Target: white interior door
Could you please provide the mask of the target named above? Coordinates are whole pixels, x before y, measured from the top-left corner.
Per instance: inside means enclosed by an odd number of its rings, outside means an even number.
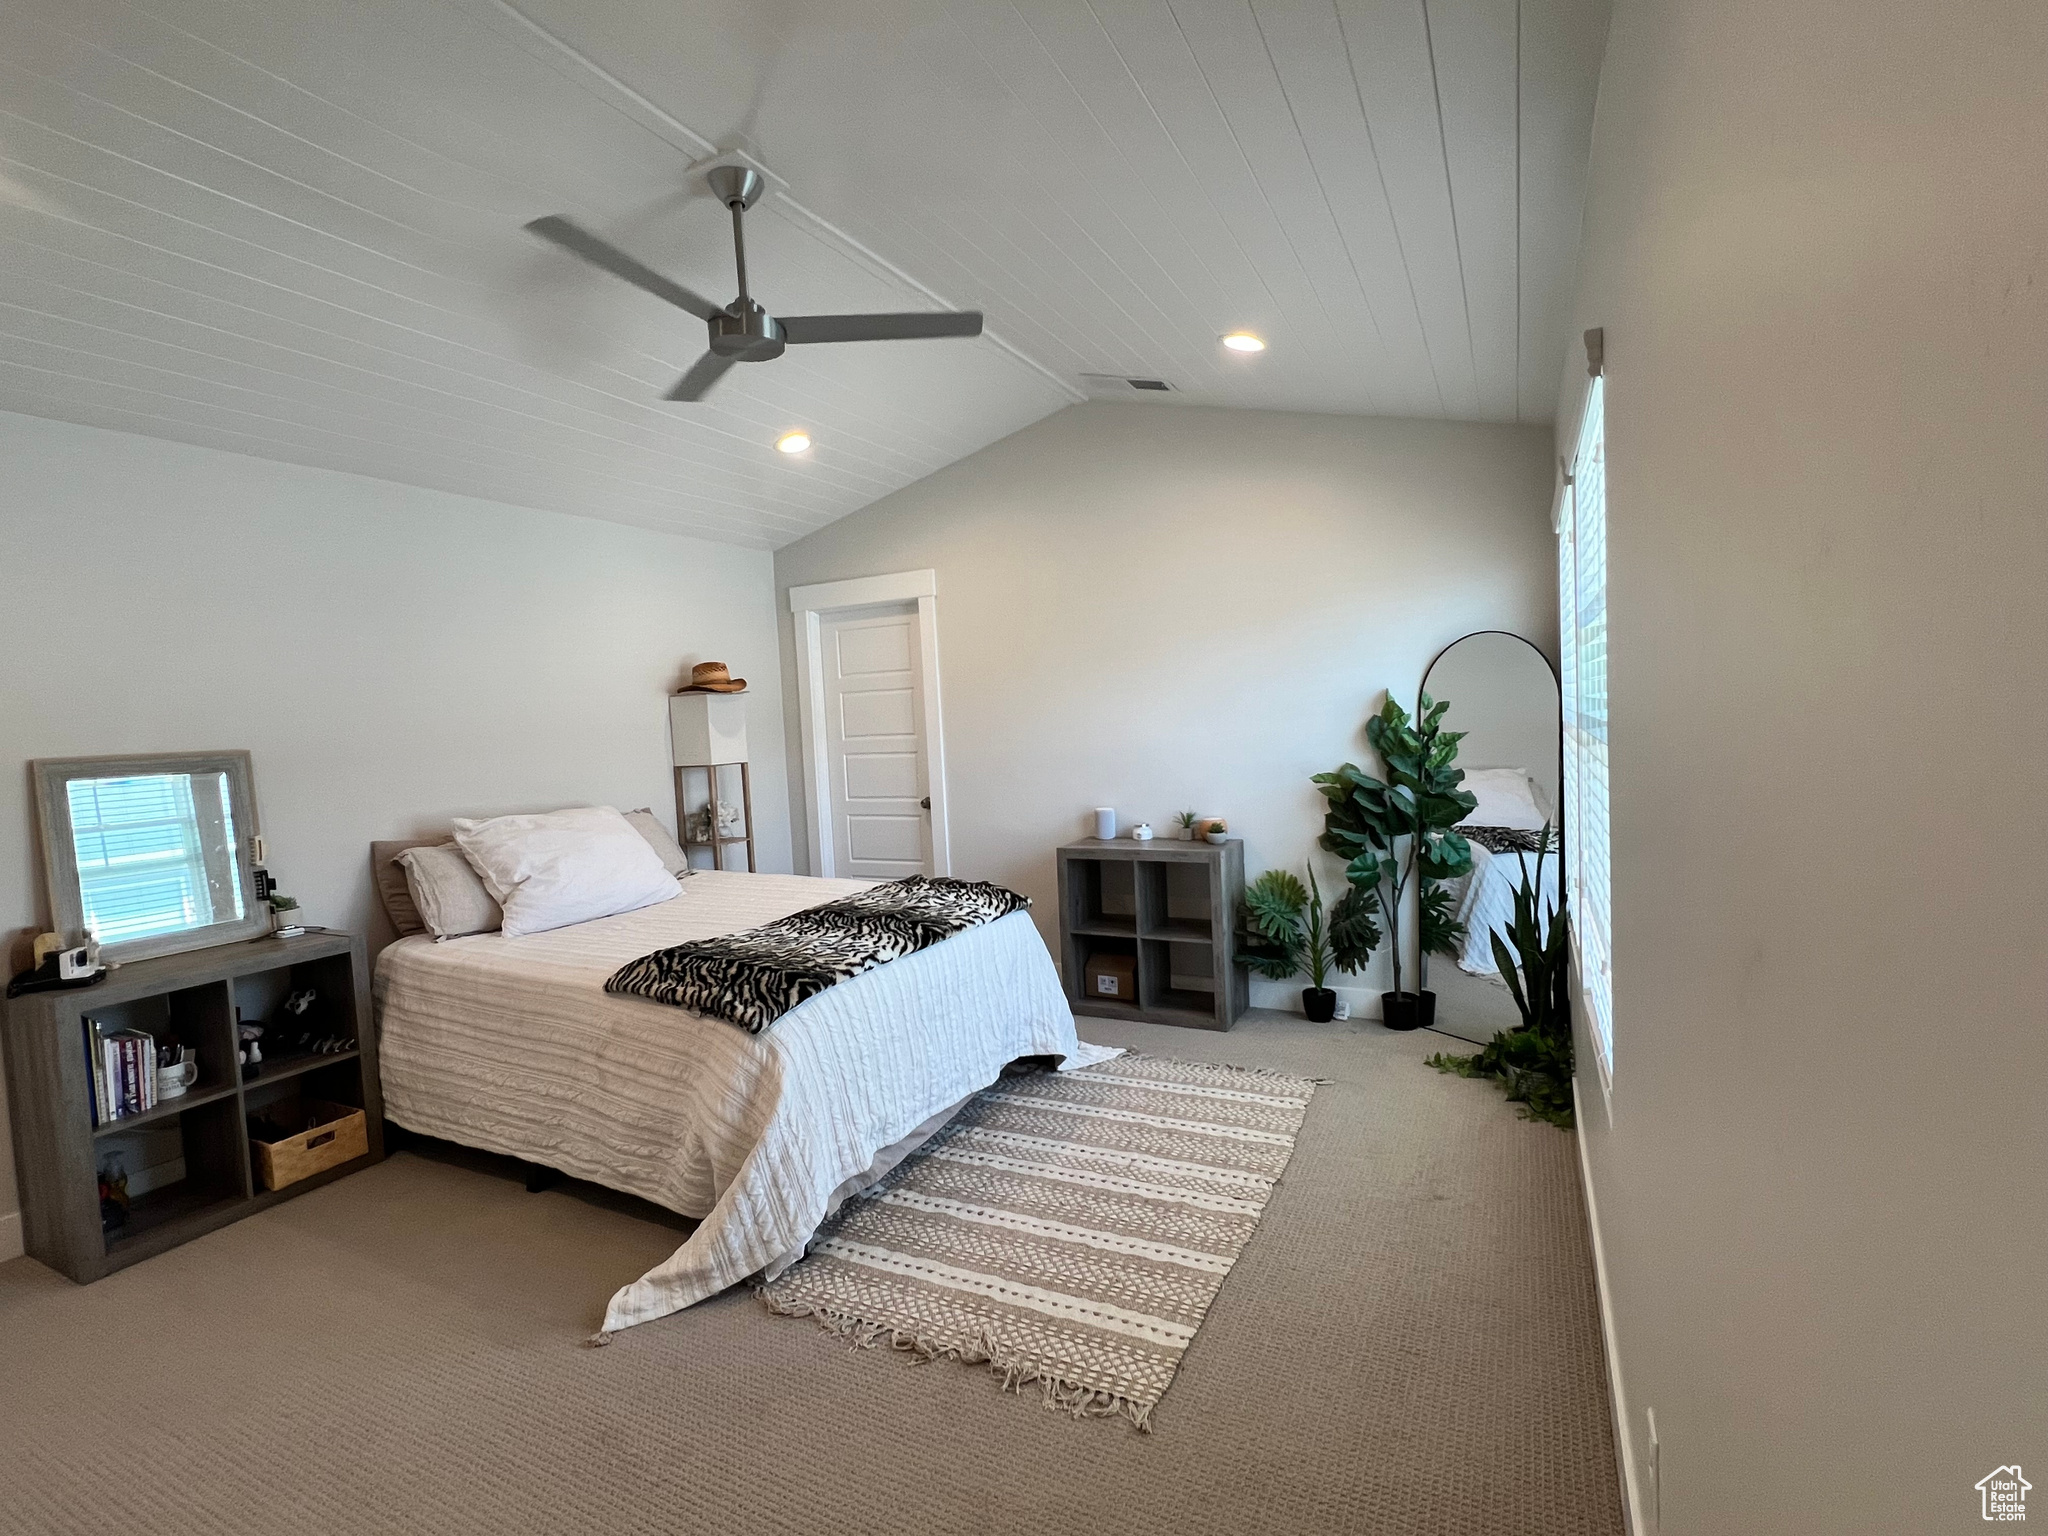
[[[826,770],[834,801],[831,823],[836,872],[846,877],[893,878],[931,872],[920,641],[917,607],[913,602],[822,615],[820,632],[826,726]]]

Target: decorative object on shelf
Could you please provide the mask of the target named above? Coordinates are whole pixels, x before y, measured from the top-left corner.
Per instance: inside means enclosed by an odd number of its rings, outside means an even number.
[[[272,936],[280,938],[288,938],[300,936],[305,932],[300,905],[296,898],[279,893],[274,893],[268,898],[272,914]]]
[[[1175,815],[1175,825],[1182,840],[1193,841],[1196,835],[1195,830],[1197,822],[1201,819],[1198,812],[1191,810],[1183,810]]]
[[[1385,917],[1393,970],[1394,990],[1382,995],[1383,1022],[1392,1030],[1427,1027],[1434,1017],[1434,993],[1404,988],[1405,947],[1401,921],[1404,899],[1414,889],[1418,902],[1417,952],[1453,953],[1459,936],[1443,882],[1471,872],[1470,844],[1452,829],[1476,804],[1474,796],[1458,787],[1463,772],[1453,766],[1461,734],[1440,728],[1447,705],[1424,694],[1415,720],[1390,696],[1366,724],[1367,739],[1387,768],[1385,781],[1349,763],[1312,779],[1328,802],[1320,847],[1347,860],[1345,873],[1354,897]]]
[[[237,1027],[238,1043],[238,1060],[244,1082],[252,1080],[261,1075],[263,1057],[261,1043],[266,1026],[239,1021]]]
[[[1154,834],[1150,824],[1141,822],[1131,828],[1129,834],[1131,840],[1141,842],[1152,841]]]
[[[1213,844],[1220,844],[1229,840],[1228,824],[1221,818],[1214,818],[1205,823],[1206,829],[1204,834],[1205,840]]]
[[[1117,813],[1113,807],[1096,807],[1093,812],[1096,838],[1105,841],[1115,840],[1117,831]]]
[[[1533,875],[1525,858],[1514,902],[1514,919],[1505,933],[1496,928],[1490,939],[1501,978],[1509,988],[1522,1021],[1520,1028],[1500,1031],[1477,1055],[1435,1054],[1426,1060],[1440,1071],[1499,1080],[1509,1100],[1523,1105],[1524,1118],[1542,1120],[1567,1130],[1575,1127],[1572,1088],[1574,1057],[1568,975],[1570,954],[1568,899],[1562,889],[1544,920],[1539,922],[1539,891],[1543,889],[1543,863],[1556,846],[1550,827],[1544,827]]]
[[[678,691],[679,694],[696,693],[738,694],[746,690],[747,680],[731,678],[727,664],[720,662],[706,662],[693,665],[690,683]]]
[[[721,802],[716,806],[717,822],[715,829],[712,823],[713,807],[707,802],[690,813],[690,841],[702,844],[712,843],[715,838],[738,838],[744,836],[744,820],[741,806],[730,802]]]
[[[738,695],[744,681],[736,687],[705,686],[670,696],[669,706],[676,803],[676,822],[686,859],[691,848],[706,848],[712,869],[725,869],[725,849],[744,844],[747,871],[755,871],[756,861],[746,727],[747,700]],[[740,793],[738,804],[720,794],[721,770],[737,767]],[[689,805],[689,773],[703,774],[703,801],[697,808]],[[709,666],[725,671],[721,663],[701,664],[696,673]]]
[[[199,1064],[192,1050],[188,1047],[182,1049],[176,1059],[157,1068],[157,1090],[159,1102],[182,1096],[198,1081]]]

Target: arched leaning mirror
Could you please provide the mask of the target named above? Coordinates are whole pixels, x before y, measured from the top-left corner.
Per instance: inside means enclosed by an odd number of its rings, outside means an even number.
[[[1459,638],[1438,655],[1424,676],[1423,692],[1447,705],[1443,728],[1465,733],[1456,761],[1466,774],[1463,785],[1480,803],[1458,828],[1473,846],[1474,870],[1452,884],[1453,911],[1466,929],[1453,954],[1424,957],[1426,983],[1437,995],[1435,1028],[1481,1045],[1501,1029],[1518,1027],[1521,1019],[1493,957],[1490,934],[1513,921],[1514,895],[1526,872],[1534,881],[1541,827],[1559,820],[1561,762],[1560,699],[1557,677],[1548,658],[1531,641],[1503,631],[1482,631]],[[1557,902],[1560,860],[1554,852],[1541,862],[1540,909],[1548,911]]]
[[[270,928],[267,912],[257,895],[254,872],[257,832],[252,764],[248,752],[230,752],[35,760],[32,767],[53,927],[67,946],[95,936],[109,962],[136,960],[260,936]]]

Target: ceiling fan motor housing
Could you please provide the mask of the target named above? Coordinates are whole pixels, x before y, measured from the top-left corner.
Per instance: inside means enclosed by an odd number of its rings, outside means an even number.
[[[734,306],[740,313],[724,312],[707,321],[710,337],[709,346],[714,353],[741,361],[760,361],[774,358],[784,352],[785,340],[783,331],[774,316],[767,313],[757,302],[736,300]]]

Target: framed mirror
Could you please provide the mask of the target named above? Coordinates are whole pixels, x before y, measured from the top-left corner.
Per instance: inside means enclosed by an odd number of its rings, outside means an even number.
[[[1560,691],[1550,659],[1529,640],[1505,631],[1481,631],[1461,637],[1437,655],[1424,676],[1423,692],[1447,704],[1443,728],[1466,733],[1456,760],[1479,803],[1457,830],[1473,845],[1473,872],[1451,883],[1454,913],[1467,930],[1455,956],[1424,956],[1424,975],[1437,996],[1435,1028],[1480,1045],[1500,1030],[1520,1027],[1520,1016],[1491,953],[1490,934],[1513,921],[1514,894],[1526,872],[1539,891],[1539,909],[1553,909],[1558,899],[1562,859],[1554,852],[1537,862],[1542,823],[1558,824],[1562,767]]]
[[[226,752],[36,760],[31,764],[53,926],[67,945],[97,937],[104,960],[117,963],[262,936],[271,927],[267,906],[257,898],[253,866],[258,834],[250,754]]]

